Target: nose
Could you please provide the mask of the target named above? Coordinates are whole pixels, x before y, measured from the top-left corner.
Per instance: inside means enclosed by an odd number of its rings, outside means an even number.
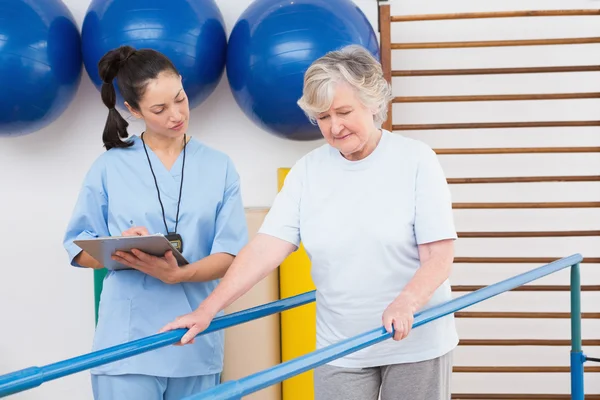
[[[173,122],[177,122],[181,121],[182,117],[182,114],[179,108],[180,107],[173,107],[172,109],[171,116],[170,116]]]
[[[337,136],[338,135],[343,131],[344,127],[343,123],[338,119],[338,118],[332,117],[331,123],[332,123],[331,127],[331,131],[333,135]]]

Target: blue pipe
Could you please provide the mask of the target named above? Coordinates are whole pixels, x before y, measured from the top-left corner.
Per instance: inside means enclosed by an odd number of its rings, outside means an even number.
[[[578,352],[570,352],[570,362],[571,384],[571,400],[584,400],[585,396],[584,391],[584,363],[586,359],[585,355],[580,351]]]
[[[571,280],[570,284],[571,308],[571,350],[570,361],[571,383],[571,400],[584,400],[584,364],[586,358],[582,351],[581,326],[581,295],[580,268],[578,264],[571,267]]]
[[[176,343],[180,340],[187,330],[183,328],[151,336],[104,349],[52,364],[40,367],[35,366],[0,376],[0,397],[2,397],[39,386],[43,383],[88,369]],[[224,316],[215,318],[207,329],[199,334],[202,335],[277,313],[315,301],[315,291],[305,293]]]
[[[382,327],[375,329],[318,350],[240,379],[226,382],[218,386],[198,394],[187,397],[182,400],[220,400],[239,399],[244,396],[314,368],[328,362],[390,338],[392,336]],[[575,254],[500,282],[415,314],[413,329],[429,322],[485,300],[560,270],[581,262],[583,258],[580,254]]]

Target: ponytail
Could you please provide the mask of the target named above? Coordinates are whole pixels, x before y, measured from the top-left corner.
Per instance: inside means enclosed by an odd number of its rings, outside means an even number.
[[[99,74],[103,82],[101,90],[101,96],[103,102],[109,110],[102,137],[106,151],[114,147],[120,148],[132,146],[133,142],[125,142],[120,139],[125,139],[129,136],[127,131],[128,123],[122,116],[116,108],[116,91],[113,82],[117,75],[121,66],[136,51],[128,46],[123,46],[118,49],[110,51],[102,57],[99,63]]]
[[[102,137],[106,150],[109,150],[114,147],[128,147],[132,145],[132,142],[124,142],[119,138],[127,138],[128,136],[127,128],[129,124],[121,115],[116,108],[110,108]]]

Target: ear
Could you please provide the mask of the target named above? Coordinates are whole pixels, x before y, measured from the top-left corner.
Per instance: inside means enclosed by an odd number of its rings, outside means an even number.
[[[139,112],[132,108],[128,102],[124,102],[124,104],[130,113],[135,117],[141,120],[142,116]]]

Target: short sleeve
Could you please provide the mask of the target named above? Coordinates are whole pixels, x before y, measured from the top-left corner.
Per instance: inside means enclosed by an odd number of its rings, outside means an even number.
[[[441,166],[434,151],[428,148],[421,154],[417,170],[415,194],[415,217],[414,228],[417,244],[429,243],[441,240],[457,238],[453,216],[451,195],[447,181]]]
[[[63,240],[63,244],[68,254],[71,265],[81,267],[73,259],[83,250],[73,243],[75,240],[109,236],[107,218],[108,200],[103,179],[103,169],[97,161],[87,174],[84,180]]]
[[[285,178],[284,183],[280,191],[277,195],[259,231],[261,233],[276,237],[299,247],[301,239],[300,230],[300,206],[305,174],[304,160],[302,159],[292,167]]]
[[[227,253],[236,256],[239,252],[248,242],[248,232],[241,194],[240,183],[240,178],[231,160],[228,160],[225,189],[222,201],[217,211],[215,230],[215,235],[211,250],[211,254],[220,253]]]

